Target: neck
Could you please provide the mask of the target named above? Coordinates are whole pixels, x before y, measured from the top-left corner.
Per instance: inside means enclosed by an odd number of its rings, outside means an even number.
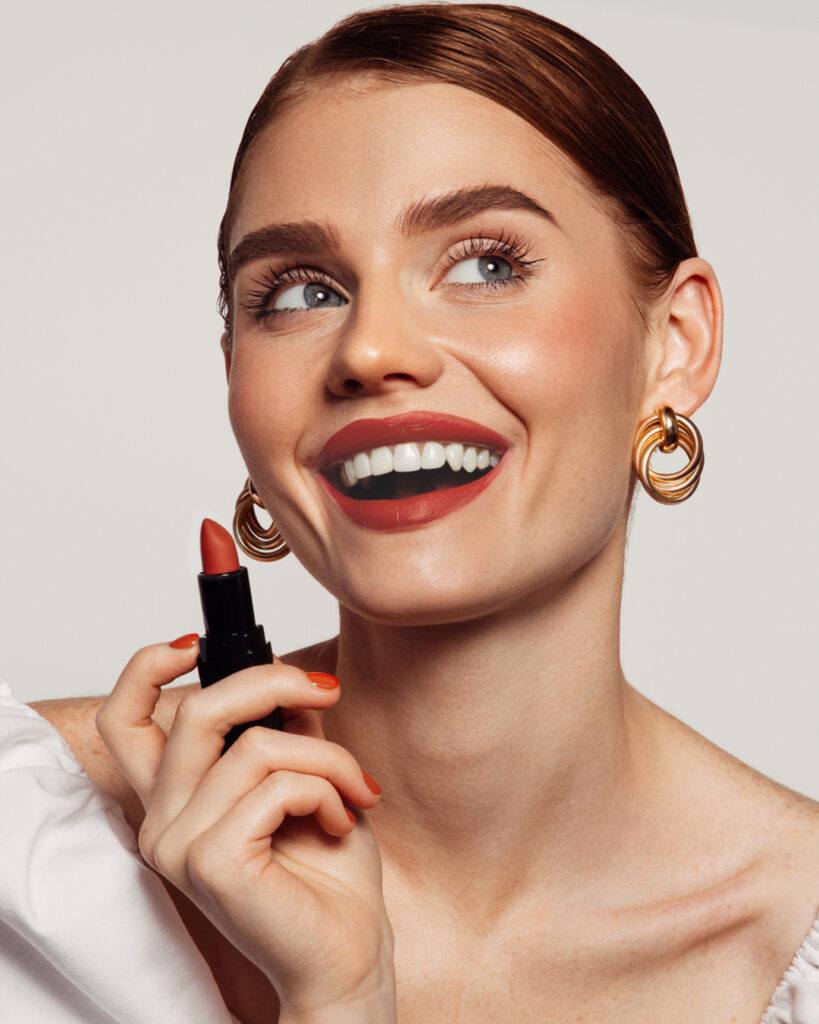
[[[481,620],[430,627],[405,627],[372,623],[342,608],[337,663],[343,698],[323,719],[327,736],[348,748],[382,785],[384,798],[370,817],[386,862],[416,888],[436,888],[462,901],[466,888],[480,894],[484,907],[494,888],[499,906],[508,904],[510,888],[538,876],[566,895],[577,883],[579,865],[600,851],[607,830],[622,828],[619,817],[633,785],[636,696],[623,678],[619,657],[619,619],[623,550],[622,538],[611,538],[611,545],[556,592],[535,595],[513,608]]]

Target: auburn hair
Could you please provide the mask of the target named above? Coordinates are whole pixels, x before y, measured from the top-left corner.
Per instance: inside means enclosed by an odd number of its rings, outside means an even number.
[[[608,54],[571,29],[522,7],[479,3],[396,5],[362,12],[343,19],[320,38],[293,53],[270,80],[247,121],[233,165],[227,207],[217,236],[220,277],[219,307],[227,330],[231,329],[230,267],[227,246],[241,169],[256,139],[283,111],[328,82],[364,74],[392,83],[440,82],[458,85],[498,103],[524,119],[573,160],[621,229],[622,254],[642,302],[661,295],[681,260],[697,254],[692,229],[675,161],[659,118],[642,90]]]

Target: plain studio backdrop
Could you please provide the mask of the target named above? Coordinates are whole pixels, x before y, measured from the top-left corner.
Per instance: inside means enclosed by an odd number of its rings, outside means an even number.
[[[170,0],[7,3],[0,52],[3,166],[2,215],[2,483],[0,668],[22,700],[108,692],[129,655],[139,646],[202,628],[196,584],[198,525],[205,514],[228,524],[245,474],[227,420],[217,296],[216,235],[235,151],[246,117],[269,77],[289,53],[356,8],[343,0],[292,4],[236,0],[232,4]],[[686,505],[668,509],[640,495],[628,545],[622,654],[628,679],[646,695],[741,759],[784,783],[819,799],[816,473],[817,289],[816,27],[806,1],[657,3],[555,0],[530,6],[580,31],[613,55],[646,91],[668,132],[685,187],[700,252],[716,266],[726,302],[725,356],[715,393],[695,418],[704,436],[706,464],[700,489]],[[258,616],[279,653],[324,638],[336,630],[336,603],[291,557],[273,565],[249,564]],[[495,544],[490,524],[474,545]]]

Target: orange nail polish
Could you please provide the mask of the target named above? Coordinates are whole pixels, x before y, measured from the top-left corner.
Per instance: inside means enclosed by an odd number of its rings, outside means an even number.
[[[381,793],[381,787],[371,775],[362,769],[362,771],[365,783],[372,792],[377,795]]]
[[[190,633],[182,636],[169,643],[169,647],[179,650],[190,649],[196,646],[200,640],[196,633]]]
[[[319,672],[308,672],[307,675],[311,682],[320,689],[329,690],[333,690],[339,686],[339,682],[337,678],[331,674]]]
[[[351,812],[349,808],[345,807],[345,810],[348,816],[352,822],[356,821],[355,815]]]

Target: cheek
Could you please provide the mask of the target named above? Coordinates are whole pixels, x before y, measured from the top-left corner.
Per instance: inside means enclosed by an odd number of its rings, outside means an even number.
[[[258,486],[263,486],[262,474],[292,454],[301,434],[305,418],[304,404],[309,389],[305,386],[311,369],[292,354],[285,353],[282,346],[257,344],[244,338],[234,350],[228,387],[228,405],[230,420],[240,449],[250,472]]]
[[[605,304],[585,286],[563,290],[559,300],[541,303],[507,324],[502,343],[486,350],[495,393],[535,432],[545,428],[553,431],[582,420],[588,425],[605,421],[608,430],[618,433],[626,421],[630,423],[637,395],[638,361],[640,334],[637,318],[625,305],[617,302]]]
[[[639,404],[639,354],[642,350],[642,325],[637,314],[609,288],[595,288],[582,281],[562,288],[560,295],[537,304],[537,308],[509,322],[503,343],[493,350],[487,382],[493,392],[521,422],[524,445],[519,506],[540,544],[576,554],[580,561],[592,555],[605,542],[627,506],[631,472],[631,450]]]

